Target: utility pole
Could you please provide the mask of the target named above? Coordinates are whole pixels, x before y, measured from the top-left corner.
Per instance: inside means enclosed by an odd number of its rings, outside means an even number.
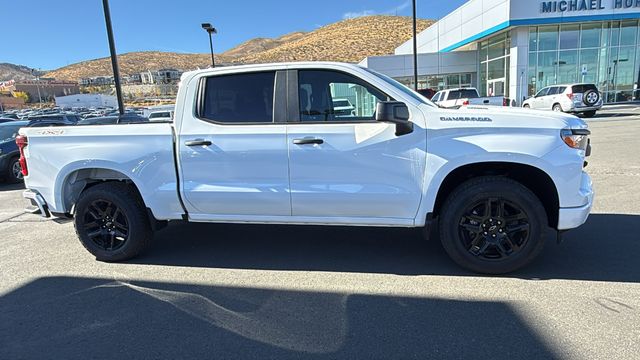
[[[418,71],[417,48],[417,20],[416,1],[418,0],[412,0],[413,14],[413,54],[414,76],[414,90],[418,91]]]
[[[112,65],[114,77],[115,87],[119,111],[120,116],[124,114],[124,107],[121,89],[120,77],[118,64],[114,40],[109,7],[108,0],[103,0],[103,5],[106,27],[108,38]]]

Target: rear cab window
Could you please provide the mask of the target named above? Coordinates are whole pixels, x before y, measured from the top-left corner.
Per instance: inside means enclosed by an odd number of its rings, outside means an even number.
[[[204,92],[198,113],[199,117],[203,120],[218,123],[228,124],[251,123],[257,124],[273,122],[275,70],[266,72],[240,73],[225,75],[212,76],[204,79]]]

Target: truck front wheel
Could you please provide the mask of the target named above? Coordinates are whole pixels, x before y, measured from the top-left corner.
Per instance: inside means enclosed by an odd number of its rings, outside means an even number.
[[[151,241],[153,234],[144,204],[138,193],[129,185],[119,182],[105,182],[91,187],[83,191],[76,205],[74,222],[76,233],[84,247],[100,261],[112,262],[126,260],[134,257],[146,249]]]
[[[439,222],[442,243],[445,250],[458,265],[475,272],[490,274],[501,274],[514,271],[530,263],[541,251],[544,245],[544,230],[547,224],[545,211],[539,199],[528,188],[517,182],[503,177],[480,177],[464,183],[451,193],[442,209]]]

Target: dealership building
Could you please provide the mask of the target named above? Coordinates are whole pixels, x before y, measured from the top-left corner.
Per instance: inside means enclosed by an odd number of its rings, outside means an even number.
[[[550,85],[583,82],[596,84],[608,104],[640,100],[640,0],[569,0],[555,1],[533,0],[471,0],[430,27],[418,34],[418,88],[436,90],[461,87],[477,87],[482,96],[504,96],[514,100],[519,106],[523,99]],[[370,57],[363,60],[361,64],[390,76],[413,88],[413,44],[410,40],[395,49],[395,55]]]

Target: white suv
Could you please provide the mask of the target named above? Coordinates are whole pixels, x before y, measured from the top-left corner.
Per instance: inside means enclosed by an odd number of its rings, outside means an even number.
[[[596,113],[603,105],[602,98],[596,86],[592,84],[574,84],[570,85],[557,85],[546,87],[541,90],[535,95],[524,102],[522,107],[534,109],[546,109],[560,112],[581,113],[586,117],[593,117]]]

